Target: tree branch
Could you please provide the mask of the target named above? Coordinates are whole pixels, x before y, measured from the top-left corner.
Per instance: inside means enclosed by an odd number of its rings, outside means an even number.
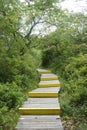
[[[37,24],[42,23],[41,21],[40,23],[41,17],[36,21],[35,19],[36,19],[34,16],[33,20],[32,25],[28,33],[25,37],[25,38],[29,38],[29,36],[30,36],[33,29]]]

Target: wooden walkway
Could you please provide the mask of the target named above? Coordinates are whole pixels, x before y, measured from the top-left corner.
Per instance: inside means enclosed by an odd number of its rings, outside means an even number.
[[[40,82],[38,86],[40,87],[28,93],[29,97],[27,101],[25,101],[21,108],[19,108],[21,115],[19,119],[19,121],[15,129],[16,130],[63,130],[62,124],[61,121],[60,116],[59,116],[61,111],[60,106],[58,99],[58,93],[60,89],[60,83],[57,76],[56,75],[51,73],[51,71],[42,69],[38,69],[37,71],[41,74]]]

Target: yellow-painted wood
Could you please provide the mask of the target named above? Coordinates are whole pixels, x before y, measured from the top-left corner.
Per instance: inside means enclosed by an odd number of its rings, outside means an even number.
[[[38,73],[41,74],[48,74],[52,72],[49,70],[41,69],[37,69]]]
[[[51,83],[47,84],[42,83],[44,84],[39,84],[40,89],[41,88],[46,87],[60,87],[60,83],[56,83],[52,84]]]
[[[40,71],[39,74],[47,74],[51,73],[51,71]]]
[[[20,114],[25,115],[59,115],[61,112],[60,108],[19,108],[19,110]]]
[[[58,80],[58,79],[57,75],[56,77],[41,77],[41,81],[50,80]]]
[[[58,97],[58,92],[44,92],[46,93],[40,92],[29,92],[28,95],[30,97],[39,97],[43,98],[48,97],[54,97],[52,98]]]

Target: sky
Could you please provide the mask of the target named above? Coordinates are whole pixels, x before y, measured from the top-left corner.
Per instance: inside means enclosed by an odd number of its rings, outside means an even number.
[[[61,3],[62,8],[64,9],[68,9],[69,11],[78,12],[87,12],[87,0],[65,0],[65,1]]]

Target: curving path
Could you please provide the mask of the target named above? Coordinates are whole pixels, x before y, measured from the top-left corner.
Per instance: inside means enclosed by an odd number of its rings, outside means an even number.
[[[43,69],[37,69],[37,70],[41,75],[40,79],[39,88],[36,89],[28,93],[29,97],[27,101],[25,101],[21,108],[19,108],[21,115],[19,119],[19,121],[15,129],[16,130],[63,130],[63,129],[61,121],[60,116],[59,117],[61,111],[60,106],[58,99],[58,93],[60,89],[60,83],[56,74],[51,73],[51,71]]]

